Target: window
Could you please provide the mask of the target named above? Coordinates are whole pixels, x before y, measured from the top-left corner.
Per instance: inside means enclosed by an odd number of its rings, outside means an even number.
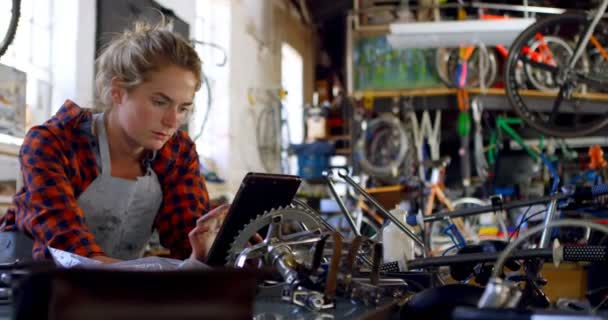
[[[303,60],[301,55],[293,47],[286,43],[283,43],[281,49],[281,80],[283,89],[287,90],[287,95],[284,104],[283,112],[288,113],[284,117],[287,121],[287,128],[289,132],[289,144],[299,144],[303,142],[304,138],[303,101]],[[289,162],[289,173],[293,174],[297,174],[297,157],[290,157]]]
[[[52,38],[52,16],[53,0],[21,0],[21,16],[14,41],[2,58],[1,63],[13,67],[26,73],[27,75],[26,103],[29,109],[29,113],[26,126],[40,123],[48,118],[51,112],[52,76],[51,58],[52,52],[51,48]],[[9,16],[1,17],[11,13],[5,12],[0,12],[0,19],[7,21]]]
[[[192,138],[196,138],[197,151],[202,158],[212,160],[217,166],[220,175],[228,171],[230,138],[229,130],[230,126],[230,118],[229,74],[230,58],[222,65],[225,59],[224,55],[230,56],[231,9],[229,0],[201,0],[196,2],[196,9],[197,13],[194,28],[190,36],[196,40],[217,45],[222,49],[207,45],[197,44],[195,48],[203,61],[203,72],[205,77],[203,85],[195,97],[195,111],[189,125],[189,133]],[[206,115],[208,120],[204,123],[204,130],[200,131]]]

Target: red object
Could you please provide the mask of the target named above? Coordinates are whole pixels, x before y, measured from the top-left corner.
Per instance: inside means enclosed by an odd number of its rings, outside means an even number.
[[[596,169],[605,168],[608,164],[604,158],[604,156],[602,148],[598,145],[594,145],[589,148],[588,154],[590,158],[590,162],[588,166],[591,169]]]

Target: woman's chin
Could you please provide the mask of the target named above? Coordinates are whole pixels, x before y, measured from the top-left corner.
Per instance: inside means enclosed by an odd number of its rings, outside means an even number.
[[[154,139],[156,140],[148,141],[144,146],[144,148],[148,150],[151,150],[156,151],[162,148],[166,142],[165,140],[160,140]]]

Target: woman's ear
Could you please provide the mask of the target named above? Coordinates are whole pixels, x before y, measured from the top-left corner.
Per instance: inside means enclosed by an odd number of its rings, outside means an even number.
[[[121,79],[117,77],[113,77],[110,84],[111,88],[110,92],[112,104],[116,105],[120,104],[125,96],[126,93],[126,89],[124,87],[124,83]]]

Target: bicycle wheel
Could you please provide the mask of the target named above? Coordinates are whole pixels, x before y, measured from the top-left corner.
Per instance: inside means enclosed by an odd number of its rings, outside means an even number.
[[[493,49],[483,50],[476,48],[467,63],[468,70],[466,82],[468,87],[479,87],[481,82],[480,79],[480,66],[485,70],[484,79],[485,87],[488,88],[494,84],[497,74],[497,59]],[[456,87],[455,80],[455,74],[459,59],[459,48],[441,48],[436,51],[435,61],[438,75],[441,81],[448,87]]]
[[[547,135],[558,137],[571,137],[587,135],[597,131],[608,124],[607,110],[605,106],[607,99],[597,94],[604,90],[608,82],[605,77],[593,73],[586,56],[594,46],[590,43],[586,45],[583,57],[579,59],[572,71],[567,67],[575,50],[571,48],[582,38],[585,28],[589,21],[588,17],[582,14],[568,13],[539,20],[519,35],[512,45],[507,60],[505,79],[507,97],[515,112],[533,128]],[[544,91],[542,94],[534,90],[528,90],[517,81],[516,70],[521,70],[522,65],[528,79],[535,88]]]
[[[409,147],[409,142],[406,133],[400,120],[395,116],[391,114],[384,114],[366,123],[365,129],[355,147],[356,156],[363,171],[375,177],[395,177],[399,175]]]
[[[453,246],[452,241],[449,236],[445,235],[443,231],[449,224],[444,220],[433,222],[431,225],[430,235],[431,239],[430,243],[432,252],[444,251]],[[464,217],[463,219],[468,232],[470,232],[470,237],[465,237],[466,243],[479,243],[479,238],[478,233],[480,226],[480,215],[474,215],[472,216]],[[456,210],[474,207],[484,206],[488,204],[488,202],[477,198],[465,197],[452,202],[452,204]],[[483,214],[486,215],[493,215],[493,213]]]
[[[5,1],[0,5],[0,12],[2,12],[1,16],[6,17],[6,14],[10,14],[8,19],[0,19],[0,58],[4,55],[9,46],[13,41],[15,36],[20,16],[20,6],[21,0]]]

